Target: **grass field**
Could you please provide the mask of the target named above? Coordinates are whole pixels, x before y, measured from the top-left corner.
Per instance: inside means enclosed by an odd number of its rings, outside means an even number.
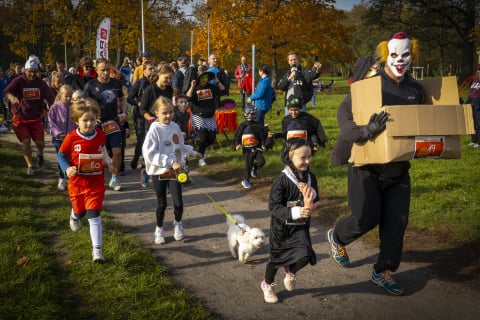
[[[110,221],[107,215],[103,215],[104,235],[104,253],[110,257],[109,263],[98,265],[91,262],[91,247],[88,223],[76,233],[65,227],[66,215],[71,210],[66,194],[57,192],[55,180],[25,179],[25,164],[19,146],[3,142],[0,151],[0,209],[0,316],[1,320],[20,319],[73,319],[212,319],[209,313],[191,296],[180,288],[176,287],[166,275],[166,271],[133,235],[124,233]],[[51,177],[55,177],[55,173],[51,171]]]
[[[480,212],[480,199],[477,195],[480,191],[479,179],[477,175],[477,163],[480,156],[480,150],[467,146],[470,141],[470,136],[462,136],[462,159],[443,159],[435,160],[431,159],[411,161],[412,166],[411,170],[412,192],[411,203],[410,224],[420,230],[430,231],[445,237],[454,242],[469,242],[480,238],[480,216],[476,213]],[[346,201],[346,167],[333,166],[329,160],[330,154],[339,132],[336,119],[337,108],[349,90],[347,80],[334,78],[336,81],[334,93],[322,93],[317,95],[316,108],[312,108],[308,103],[308,112],[321,120],[329,139],[327,147],[318,151],[313,158],[311,169],[319,179],[319,187],[324,198],[328,199],[337,216],[347,214]],[[212,168],[208,166],[200,169],[211,175],[224,179],[237,179],[240,184],[241,171],[244,166],[240,151],[231,152],[230,143],[224,135],[218,135],[218,146],[208,151],[209,164],[217,165]],[[283,142],[277,141],[273,151],[265,152],[266,165],[260,172],[267,186],[283,167],[278,156]],[[279,93],[272,112],[268,113],[265,120],[271,130],[279,132],[281,125],[281,120],[284,115],[283,107],[279,116],[275,112],[282,102],[284,96]],[[243,115],[237,106],[238,113],[237,117],[239,124],[243,119]],[[238,95],[233,96],[240,106]],[[324,206],[325,211],[332,209]],[[328,79],[324,79],[327,84]]]
[[[64,194],[57,193],[53,171],[49,181],[25,179],[24,165],[19,146],[3,142],[0,151],[0,212],[0,319],[212,319],[211,315],[192,296],[175,286],[166,275],[165,270],[133,236],[120,231],[120,227],[104,216],[105,254],[114,260],[101,267],[91,263],[91,251],[88,227],[84,227],[77,233],[72,233],[65,225],[65,212],[69,212],[69,204]],[[462,160],[430,160],[412,161],[412,198],[410,226],[467,249],[480,240],[480,211],[478,165],[480,150],[468,147],[469,137],[462,137]],[[346,201],[346,168],[330,165],[329,156],[338,134],[335,111],[349,88],[345,80],[338,79],[334,93],[322,93],[317,96],[317,108],[308,110],[321,120],[330,140],[325,150],[320,150],[314,157],[311,169],[318,176],[323,204],[319,214],[330,214],[333,220],[348,213]],[[218,144],[209,151],[208,166],[197,169],[215,178],[240,185],[243,164],[241,153],[230,151],[229,135],[218,135]],[[267,192],[272,180],[282,168],[279,157],[282,142],[278,141],[273,150],[265,152],[266,166],[260,171],[261,177],[250,192]],[[275,111],[282,99],[279,94],[273,112],[267,115],[266,120],[272,130],[278,131],[283,113],[278,117]],[[243,115],[238,111],[238,120],[243,122]],[[239,101],[238,94],[232,97]]]

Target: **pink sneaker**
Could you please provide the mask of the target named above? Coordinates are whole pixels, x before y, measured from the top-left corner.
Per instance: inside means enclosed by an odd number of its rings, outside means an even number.
[[[272,303],[273,304],[278,302],[278,298],[276,294],[274,293],[272,288],[275,284],[276,283],[268,284],[266,283],[264,279],[261,284],[261,287],[264,294],[264,301],[268,303]]]

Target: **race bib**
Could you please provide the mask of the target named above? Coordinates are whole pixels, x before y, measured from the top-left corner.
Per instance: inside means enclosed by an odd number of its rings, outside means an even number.
[[[40,89],[38,88],[24,88],[23,91],[23,96],[24,100],[39,100],[41,95],[40,93]]]
[[[415,148],[414,159],[429,158],[440,158],[443,153],[445,149],[445,137],[441,136],[415,136]]]
[[[287,132],[287,135],[286,139],[287,141],[296,138],[300,138],[304,140],[307,140],[307,131],[303,130],[292,130]]]
[[[103,159],[103,154],[79,154],[79,158],[78,171],[79,174],[90,175],[94,175],[103,174],[104,170]]]
[[[113,120],[112,120],[102,123],[102,128],[105,134],[107,135],[115,132],[119,132],[120,130],[120,128],[117,122]]]
[[[211,90],[209,89],[201,89],[197,91],[198,100],[204,100],[211,99],[213,98],[213,94]]]
[[[252,134],[243,134],[242,137],[242,146],[245,147],[253,147],[257,145],[259,143],[256,137]]]

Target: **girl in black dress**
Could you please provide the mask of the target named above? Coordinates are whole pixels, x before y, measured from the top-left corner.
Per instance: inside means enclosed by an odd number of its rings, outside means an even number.
[[[265,278],[261,284],[264,295],[264,300],[268,303],[278,303],[278,298],[272,289],[274,279],[278,269],[283,267],[285,272],[284,285],[286,290],[291,291],[295,288],[296,278],[296,273],[308,264],[314,265],[316,261],[316,256],[313,250],[309,231],[311,215],[317,206],[319,198],[317,180],[314,174],[308,171],[312,155],[312,146],[307,140],[296,138],[286,142],[281,155],[285,168],[275,180],[272,186],[269,199],[269,209],[272,214],[270,228],[270,256],[266,267]]]

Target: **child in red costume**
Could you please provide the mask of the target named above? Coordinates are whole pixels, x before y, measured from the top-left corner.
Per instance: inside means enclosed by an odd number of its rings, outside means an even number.
[[[60,148],[57,158],[61,169],[69,179],[68,187],[72,210],[70,218],[70,226],[73,231],[78,231],[81,225],[79,220],[86,215],[89,223],[93,250],[93,262],[104,262],[102,247],[102,226],[100,214],[105,192],[104,168],[106,164],[110,169],[111,161],[105,148],[106,138],[105,133],[96,127],[97,120],[100,114],[100,108],[95,100],[88,98],[76,100],[72,105],[71,112],[72,119],[79,128],[67,134]]]

